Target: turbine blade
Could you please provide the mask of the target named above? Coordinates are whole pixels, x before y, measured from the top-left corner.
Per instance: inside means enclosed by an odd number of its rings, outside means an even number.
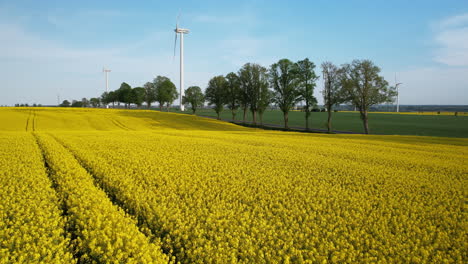
[[[177,31],[175,34],[174,51],[173,62],[175,60],[176,52],[177,37]]]
[[[176,23],[176,29],[178,29],[179,20],[180,16],[180,10],[178,16],[177,14]]]

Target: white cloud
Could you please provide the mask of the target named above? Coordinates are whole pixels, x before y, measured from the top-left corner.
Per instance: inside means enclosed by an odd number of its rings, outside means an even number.
[[[458,15],[446,18],[446,19],[439,21],[439,23],[437,23],[437,27],[444,29],[445,28],[456,27],[465,25],[465,27],[468,23],[468,13],[466,13],[464,14]]]
[[[2,32],[2,38],[9,41],[0,41],[0,68],[6,93],[0,99],[0,105],[20,102],[50,104],[55,104],[57,91],[61,90],[61,99],[78,99],[83,97],[98,96],[103,92],[103,75],[101,71],[104,65],[112,69],[110,76],[110,89],[117,89],[119,84],[124,81],[134,86],[141,85],[158,75],[166,75],[176,80],[176,65],[169,65],[173,58],[169,48],[166,53],[158,53],[154,52],[141,54],[133,52],[141,48],[154,44],[155,39],[159,38],[157,33],[152,33],[140,41],[128,43],[121,43],[121,47],[113,47],[106,49],[73,48],[57,41],[47,39],[40,35],[26,30],[18,24],[0,24],[0,32]]]
[[[435,42],[438,46],[434,58],[435,61],[451,66],[468,66],[468,13],[447,18],[437,23],[434,28],[436,32],[434,38]]]

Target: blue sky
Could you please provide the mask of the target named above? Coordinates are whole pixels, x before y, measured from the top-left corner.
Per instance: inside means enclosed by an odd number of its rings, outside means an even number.
[[[0,1],[0,58],[1,90],[0,105],[12,105],[16,103],[29,103],[56,104],[58,93],[61,100],[98,96],[106,89],[102,66],[110,68],[110,89],[117,89],[123,81],[134,87],[139,86],[159,75],[168,76],[178,86],[178,57],[173,60],[174,30],[177,14],[181,12],[180,25],[191,30],[185,38],[185,86],[197,85],[205,89],[210,77],[238,70],[245,62],[255,62],[267,67],[281,58],[288,58],[294,61],[308,57],[318,66],[327,59],[338,65],[357,59],[370,59],[382,69],[382,75],[393,85],[395,72],[399,82],[403,82],[400,91],[400,104],[468,104],[468,1],[219,1]],[[322,84],[320,79],[315,92],[320,104]]]

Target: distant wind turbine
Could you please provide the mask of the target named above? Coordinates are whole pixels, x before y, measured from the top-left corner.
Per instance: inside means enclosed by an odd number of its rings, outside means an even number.
[[[397,94],[397,107],[396,112],[399,112],[399,93],[398,86],[404,83],[397,83],[396,72],[395,74],[395,86]]]
[[[180,110],[183,111],[185,110],[182,100],[184,95],[184,34],[188,34],[190,30],[181,28],[178,27],[178,23],[180,15],[177,18],[175,32],[174,53],[174,57],[175,59],[176,52],[177,34],[180,34]]]
[[[109,69],[105,69],[107,68],[103,67],[103,72],[105,73],[106,87],[106,94],[108,94],[108,73],[112,71]],[[106,108],[109,108],[109,106],[110,105],[106,104]]]

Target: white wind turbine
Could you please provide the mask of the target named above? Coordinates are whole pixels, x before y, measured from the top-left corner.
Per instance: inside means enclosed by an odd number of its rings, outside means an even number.
[[[108,73],[112,71],[109,69],[105,69],[107,68],[103,67],[103,72],[105,73],[106,87],[106,95],[108,92]],[[109,106],[110,105],[106,104],[106,108],[109,108]]]
[[[396,72],[395,74],[395,86],[397,94],[397,107],[396,112],[399,112],[399,93],[398,86],[404,83],[397,83]]]
[[[182,103],[182,99],[184,95],[184,34],[188,34],[190,30],[181,28],[178,27],[178,23],[179,17],[177,19],[175,31],[174,55],[175,59],[176,51],[177,35],[180,34],[180,111],[185,111],[184,106]]]

